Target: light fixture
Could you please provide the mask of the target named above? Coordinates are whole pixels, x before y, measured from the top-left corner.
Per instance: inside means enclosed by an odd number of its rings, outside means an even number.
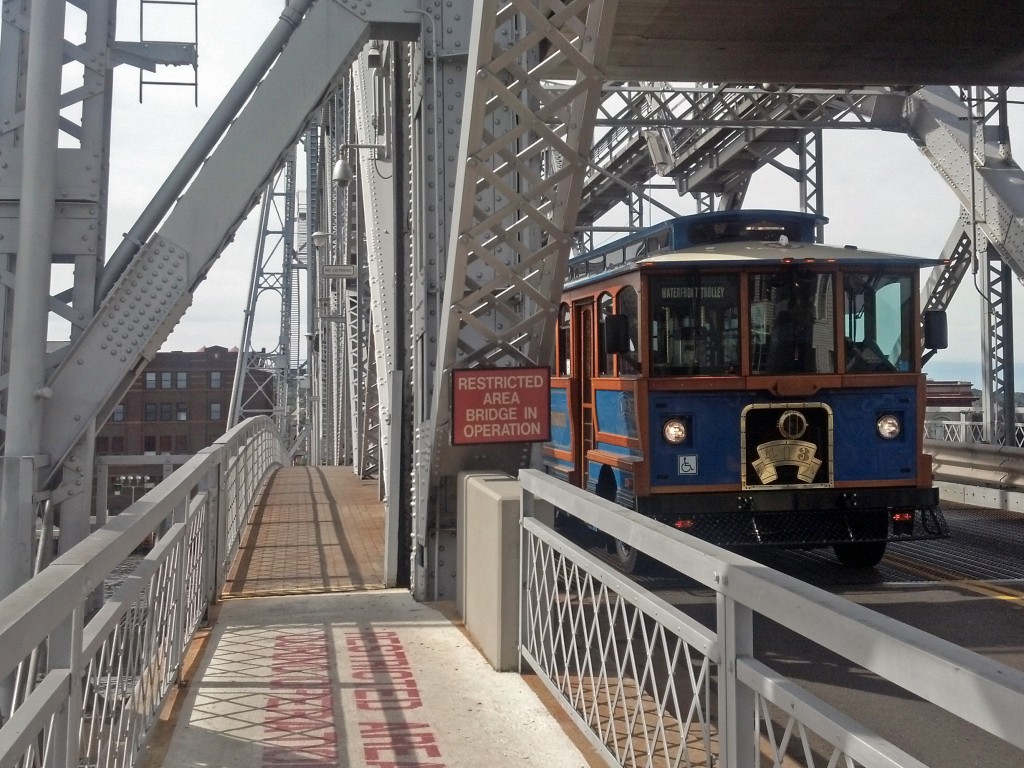
[[[332,178],[337,184],[347,184],[355,178],[355,169],[349,164],[344,156],[340,156],[333,167]],[[381,160],[389,160],[389,153],[387,145],[365,144],[343,144],[338,148],[339,154],[348,149],[372,149],[377,151],[374,159]]]
[[[688,431],[684,420],[675,418],[667,421],[663,426],[663,437],[669,444],[677,445],[685,441],[687,437]]]
[[[382,63],[382,53],[380,43],[377,41],[372,41],[367,49],[366,62],[366,66],[370,69],[376,69],[380,67]]]
[[[327,241],[327,233],[321,231],[317,231],[312,233],[310,237],[314,245],[319,248],[324,246]]]
[[[333,180],[340,184],[348,184],[355,177],[355,172],[352,166],[343,158],[339,158],[334,166],[332,176]]]
[[[900,420],[895,414],[884,414],[877,419],[876,426],[877,431],[880,437],[887,440],[894,439],[899,436],[901,429]]]

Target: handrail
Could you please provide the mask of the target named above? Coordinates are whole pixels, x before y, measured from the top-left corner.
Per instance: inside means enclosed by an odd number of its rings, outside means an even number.
[[[262,415],[243,422],[194,457],[131,506],[60,557],[0,603],[0,679],[13,678],[24,693],[13,703],[3,702],[5,719],[0,720],[0,765],[30,765],[43,758],[38,745],[56,750],[55,763],[132,766],[162,704],[180,672],[184,652],[199,626],[203,615],[222,587],[255,498],[268,471],[286,461],[284,446],[271,419]],[[157,542],[128,575],[94,615],[86,615],[87,596],[102,588],[149,536]],[[45,658],[41,675],[27,674],[32,657]]]
[[[823,763],[918,768],[924,764],[814,696],[755,657],[753,637],[754,616],[766,618],[993,735],[1015,749],[1024,750],[1024,673],[673,529],[535,470],[523,470],[521,651],[524,659],[545,683],[595,747],[605,753],[611,764],[632,765],[636,749],[656,750],[658,764],[691,764],[693,749],[700,753],[698,762],[731,768],[761,764],[756,753],[759,736],[775,767],[792,764],[768,717],[780,720],[796,751],[809,738],[823,740],[833,752]],[[621,541],[713,591],[718,612],[709,635],[694,636],[691,616],[662,602],[639,585],[608,578],[605,565],[542,522],[553,506],[587,528]],[[712,711],[711,689],[717,690],[717,722]]]

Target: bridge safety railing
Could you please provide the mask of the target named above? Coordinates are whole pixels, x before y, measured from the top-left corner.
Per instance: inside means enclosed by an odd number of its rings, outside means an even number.
[[[171,688],[178,680],[185,651],[225,580],[255,496],[267,471],[285,461],[284,448],[269,417],[258,417],[245,421],[194,457],[131,506],[73,548],[0,603],[0,677],[14,689],[14,709],[0,728],[0,766],[75,765],[127,767],[133,765]],[[106,587],[110,593],[95,612],[89,611],[90,595]],[[140,547],[149,540],[156,542],[143,556]]]
[[[948,415],[929,415],[924,422],[924,436],[928,440],[967,444],[986,443],[985,434],[985,425],[981,422],[968,417],[969,413],[961,413],[954,418]],[[1013,427],[1013,434],[1006,440],[1006,444],[1018,447],[1024,446],[1024,422],[1016,422]]]
[[[924,440],[924,450],[932,457],[933,479],[941,491],[942,500],[1020,513],[1024,512],[1024,449],[1014,446],[991,445],[980,443],[966,443],[944,440]]]
[[[787,678],[754,654],[754,617],[766,618],[1024,751],[1024,674],[831,594],[672,529],[536,471],[526,469],[519,474],[523,491],[520,653],[610,765],[742,767],[812,765],[921,768],[923,763]],[[713,592],[713,620],[703,622],[628,579],[559,532],[539,521],[548,518],[553,507],[587,531],[596,531],[632,546]]]

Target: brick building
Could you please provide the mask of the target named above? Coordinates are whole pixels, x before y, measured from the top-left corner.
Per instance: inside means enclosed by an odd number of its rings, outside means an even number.
[[[108,463],[108,510],[113,514],[125,508],[161,480],[167,466],[154,459],[161,456],[174,457],[191,456],[225,434],[238,351],[210,345],[195,352],[159,352],[133,383],[98,434],[96,440],[96,455]],[[146,463],[131,461],[131,457],[150,456]],[[124,461],[118,461],[113,457],[124,457]]]

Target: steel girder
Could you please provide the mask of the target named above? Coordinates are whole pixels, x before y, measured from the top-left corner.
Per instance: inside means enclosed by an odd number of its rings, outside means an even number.
[[[358,363],[367,376],[355,411],[354,426],[359,442],[357,468],[361,476],[367,477],[380,467],[383,488],[390,489],[394,477],[389,458],[390,442],[397,437],[380,426],[392,423],[391,387],[396,370],[397,319],[395,309],[398,234],[402,229],[396,219],[396,168],[393,150],[395,138],[391,129],[392,108],[397,90],[394,75],[397,46],[378,41],[373,43],[353,68],[353,92],[355,111],[355,143],[368,147],[381,147],[357,151],[365,250],[357,251],[359,301],[357,322],[361,343]],[[398,502],[389,491],[387,502],[389,506]]]
[[[349,437],[349,422],[351,415],[346,395],[348,382],[344,361],[347,349],[346,334],[348,326],[344,312],[343,281],[327,276],[327,271],[341,264],[341,254],[352,251],[355,235],[352,213],[355,209],[355,186],[328,183],[326,174],[320,174],[324,184],[320,214],[326,242],[315,249],[317,260],[311,267],[313,353],[316,360],[314,393],[319,431],[314,464],[342,465],[350,462]],[[323,154],[329,168],[341,157],[341,148],[351,129],[351,87],[347,77],[333,93],[324,111]]]
[[[911,136],[957,196],[963,211],[949,238],[944,254],[949,260],[946,265],[936,268],[929,282],[930,293],[923,303],[926,308],[945,309],[969,266],[981,276],[983,329],[982,402],[986,441],[998,443],[1013,433],[1014,405],[1012,289],[1011,273],[1024,280],[1024,173],[1012,158],[1006,126],[1006,92],[975,89],[966,100],[950,88],[929,87],[914,93],[909,100],[907,110]]]
[[[719,209],[739,208],[753,172],[765,165],[772,165],[802,184],[801,196],[807,210],[821,214],[820,132],[824,128],[901,130],[899,118],[905,95],[881,88],[835,91],[789,87],[712,84],[631,83],[606,85],[606,99],[597,122],[599,136],[595,140],[579,223],[584,227],[593,222],[628,195],[627,185],[643,186],[655,174],[673,179],[680,194],[692,194],[700,203],[702,210],[713,210],[712,198],[719,197]],[[775,159],[788,148],[798,155],[797,167],[787,167]]]
[[[438,349],[438,366],[433,399],[429,486],[422,485],[423,473],[417,473],[415,533],[417,552],[446,553],[455,560],[453,473],[474,467],[512,471],[526,464],[529,451],[522,446],[452,447],[450,431],[450,374],[454,368],[548,364],[551,346],[551,325],[555,319],[571,244],[570,232],[576,219],[604,77],[601,68],[610,40],[613,2],[580,0],[573,2],[489,1],[475,4],[469,57],[465,120],[463,124],[453,220]],[[434,557],[417,557],[413,592],[418,598],[454,596],[454,566]],[[550,90],[544,84],[554,65],[570,65],[576,76],[568,90]],[[544,174],[542,156],[549,146],[564,158],[559,168]],[[544,45],[548,55],[534,66],[529,59]]]
[[[967,221],[978,225],[980,234],[994,245],[1018,278],[1024,279],[1024,173],[1009,155],[1007,140],[997,125],[987,125],[985,117],[972,115],[966,102],[951,88],[928,87],[909,96],[906,104],[908,133],[956,195],[967,214]]]

